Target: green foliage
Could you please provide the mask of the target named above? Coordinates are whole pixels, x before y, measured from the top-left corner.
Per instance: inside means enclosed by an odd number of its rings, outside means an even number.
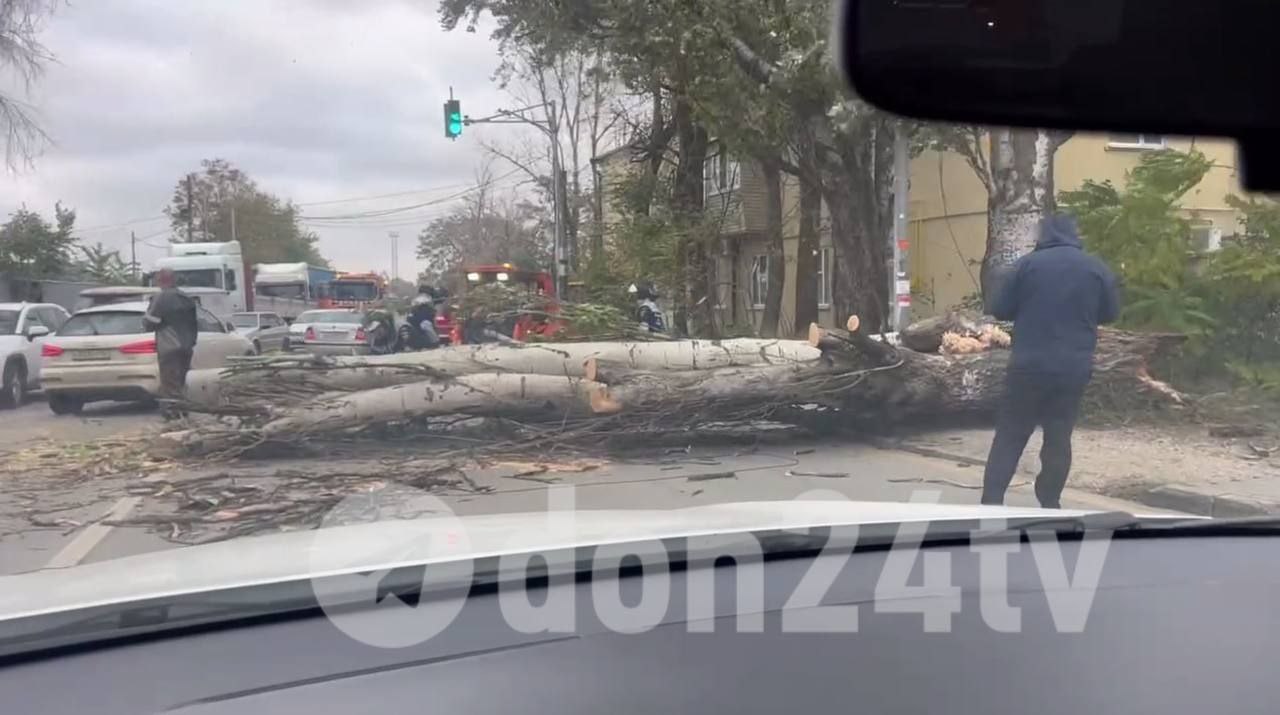
[[[174,242],[185,242],[190,221],[192,242],[226,242],[232,240],[233,233],[240,242],[247,261],[251,263],[302,262],[318,266],[329,265],[317,248],[318,236],[300,226],[298,208],[291,203],[263,190],[245,173],[222,158],[201,161],[202,171],[192,175],[190,202],[186,176],[176,183],[169,206],[164,210],[170,219]]]
[[[1085,181],[1080,189],[1059,194],[1059,207],[1077,218],[1087,249],[1101,257],[1116,273],[1126,294],[1121,323],[1130,328],[1169,330],[1203,335],[1215,321],[1208,313],[1192,259],[1192,221],[1178,212],[1180,198],[1202,179],[1212,165],[1202,153],[1167,150],[1144,154],[1138,166],[1128,173],[1123,192],[1109,182]]]
[[[52,225],[38,213],[22,208],[12,214],[9,220],[0,227],[0,271],[26,278],[64,278],[71,268],[73,252],[76,240],[73,234],[76,211],[63,207],[59,202],[55,207],[55,221]]]
[[[1079,190],[1061,193],[1060,206],[1077,217],[1087,248],[1107,261],[1123,283],[1122,327],[1175,331],[1192,336],[1176,369],[1206,379],[1223,377],[1254,389],[1280,389],[1280,204],[1270,199],[1227,197],[1227,203],[1241,214],[1241,231],[1212,253],[1201,253],[1191,242],[1194,220],[1179,209],[1179,199],[1203,178],[1211,163],[1199,152],[1160,151],[1147,154],[1127,177],[1123,192],[1109,183],[1086,182]]]
[[[134,282],[135,277],[132,273],[129,266],[122,258],[117,250],[108,250],[100,242],[92,246],[77,246],[82,256],[76,263],[76,267],[81,274],[90,280],[106,284],[128,284]]]

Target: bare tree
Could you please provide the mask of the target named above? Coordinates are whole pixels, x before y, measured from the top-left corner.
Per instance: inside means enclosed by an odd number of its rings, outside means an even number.
[[[11,69],[21,81],[24,90],[28,90],[41,75],[46,64],[54,58],[38,38],[44,19],[56,9],[59,0],[0,0],[0,70]],[[34,158],[48,141],[49,137],[34,118],[32,108],[19,98],[0,92],[0,129],[5,141],[5,165],[12,170],[30,165]]]
[[[603,247],[603,202],[595,175],[594,160],[619,120],[618,114],[609,110],[613,87],[602,59],[603,51],[599,49],[573,49],[550,55],[522,46],[504,47],[504,61],[495,76],[517,105],[537,108],[532,115],[545,125],[551,120],[549,105],[555,103],[554,119],[559,128],[560,163],[564,171],[567,196],[565,222],[570,262],[576,266],[578,262],[583,208],[590,210],[592,250]],[[528,176],[548,198],[553,193],[550,152],[545,136],[527,136],[515,142],[481,142],[490,155],[508,162]]]

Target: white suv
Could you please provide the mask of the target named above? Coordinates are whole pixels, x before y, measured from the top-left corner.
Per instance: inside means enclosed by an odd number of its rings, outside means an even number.
[[[16,407],[21,405],[28,391],[39,386],[42,348],[46,336],[60,327],[69,317],[68,312],[56,304],[38,303],[0,303],[0,364],[4,365],[0,376],[0,407]]]

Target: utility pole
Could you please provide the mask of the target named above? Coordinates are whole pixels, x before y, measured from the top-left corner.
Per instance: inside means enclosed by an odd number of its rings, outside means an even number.
[[[897,332],[908,323],[911,304],[911,284],[908,269],[909,240],[907,236],[908,229],[910,162],[909,143],[904,131],[899,127],[895,132],[893,150],[893,219],[890,239],[892,246],[890,273],[889,309],[890,329]]]
[[[567,293],[568,261],[564,223],[566,198],[562,178],[561,162],[558,129],[557,105],[555,101],[548,101],[548,122],[551,145],[553,198],[554,223],[553,254],[554,263],[553,272],[557,295],[563,296]]]
[[[398,280],[400,276],[398,269],[398,240],[400,233],[396,231],[387,232],[391,242],[391,258],[392,276],[393,280]]]
[[[567,202],[566,175],[562,168],[557,107],[554,100],[515,110],[499,110],[497,114],[487,117],[475,119],[465,115],[462,121],[465,126],[484,123],[491,124],[526,124],[536,127],[548,136],[551,144],[550,151],[552,167],[551,186],[553,197],[554,228],[553,233],[553,273],[557,296],[564,296],[567,289],[569,270],[569,255],[566,230]],[[524,114],[539,107],[547,108],[547,118],[545,122],[541,122]],[[447,135],[452,137],[457,135],[451,129]]]
[[[138,277],[138,266],[136,256],[136,232],[131,230],[131,242],[130,246],[131,250],[131,259],[130,263],[131,275],[135,281]]]
[[[187,242],[193,242],[193,222],[195,209],[193,196],[194,192],[193,181],[194,183],[194,175],[189,173],[186,177],[186,182],[187,222]]]
[[[238,241],[236,211],[234,203],[230,207],[230,232],[232,241]]]

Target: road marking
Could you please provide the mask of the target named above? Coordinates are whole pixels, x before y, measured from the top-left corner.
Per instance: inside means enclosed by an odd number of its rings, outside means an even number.
[[[88,556],[105,538],[115,527],[102,523],[106,521],[115,521],[127,517],[141,502],[141,496],[127,496],[120,499],[101,517],[89,525],[53,556],[44,568],[50,569],[76,566]],[[150,482],[159,481],[165,478],[163,474],[153,474],[143,478],[141,482]]]
[[[113,528],[100,522],[110,520],[116,520],[126,517],[141,501],[141,497],[129,496],[121,499],[97,521],[91,524],[78,534],[65,546],[54,555],[44,567],[50,569],[71,567],[80,563],[93,549],[97,547]]]

